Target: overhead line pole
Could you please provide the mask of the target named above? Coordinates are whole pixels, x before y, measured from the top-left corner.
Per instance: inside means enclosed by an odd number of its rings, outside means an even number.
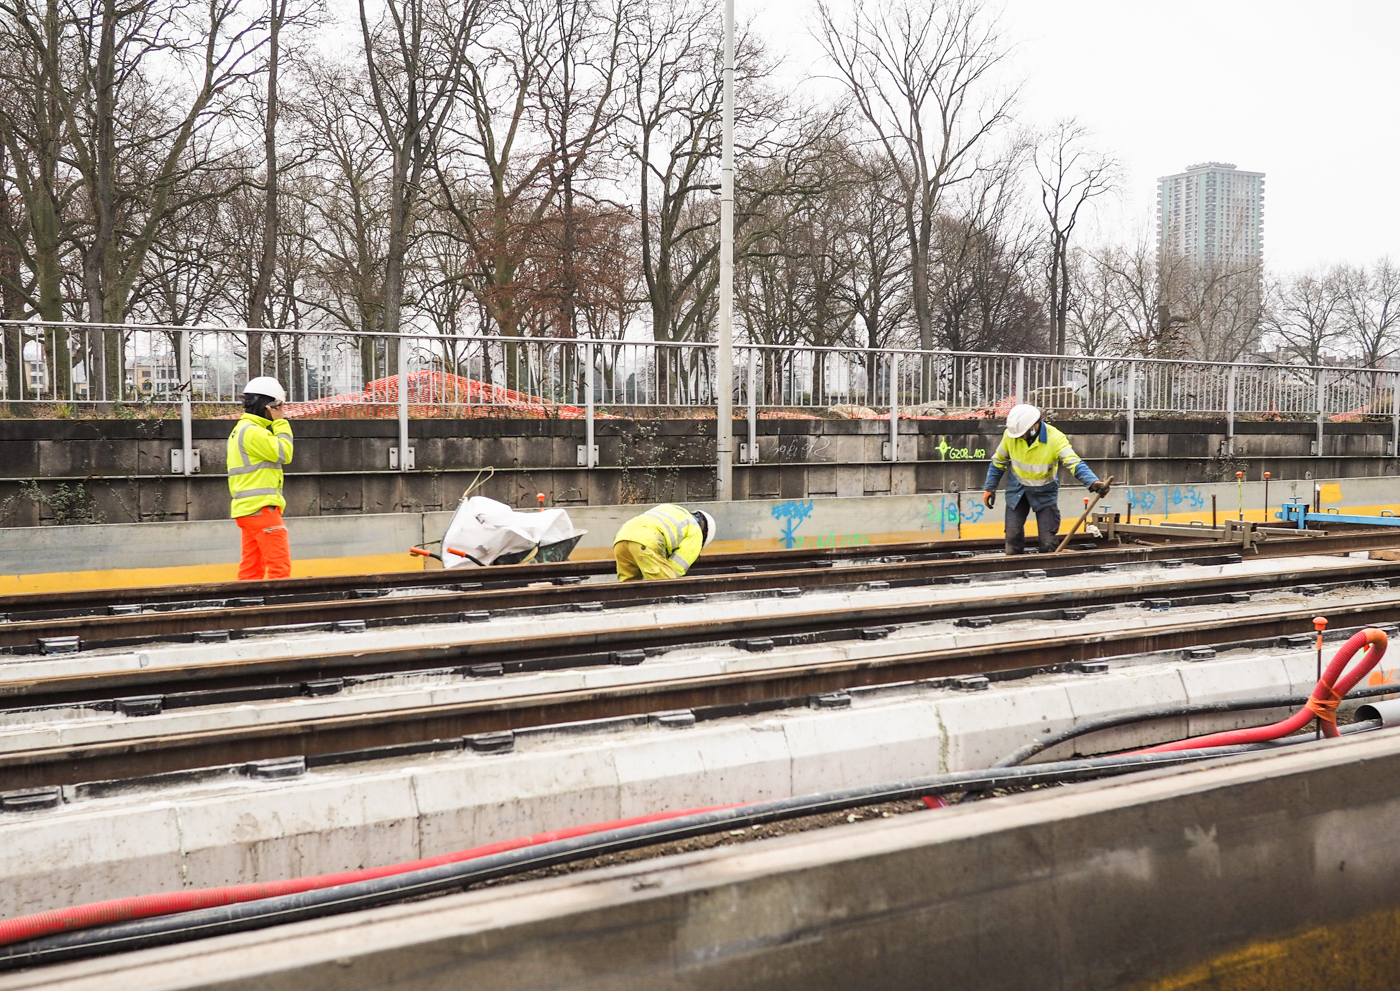
[[[734,217],[733,162],[735,33],[734,28],[734,0],[725,0],[720,229],[720,265],[718,313],[718,353],[716,374],[717,454],[716,500],[727,501],[733,498],[732,476],[733,434],[732,402]]]

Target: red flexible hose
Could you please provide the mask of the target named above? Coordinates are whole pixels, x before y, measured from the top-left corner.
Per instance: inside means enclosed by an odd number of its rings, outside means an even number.
[[[73,930],[250,901],[357,882],[478,858],[520,848],[615,829],[733,807],[727,805],[660,813],[576,827],[522,837],[429,858],[373,868],[294,879],[180,891],[111,900],[33,914],[0,921],[0,946]]]
[[[1262,727],[1220,732],[1129,752],[1134,755],[1270,741],[1289,735],[1303,728],[1314,718],[1321,720],[1324,735],[1334,738],[1339,736],[1335,719],[1336,709],[1341,700],[1383,657],[1388,643],[1388,636],[1380,629],[1366,628],[1357,632],[1341,646],[1312,692],[1308,701],[1298,712],[1284,720]],[[1352,657],[1363,646],[1367,646],[1367,652],[1353,670],[1340,677]]]

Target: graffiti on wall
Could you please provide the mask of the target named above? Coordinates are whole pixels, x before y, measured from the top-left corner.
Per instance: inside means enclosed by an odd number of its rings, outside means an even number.
[[[957,499],[943,496],[937,502],[929,501],[926,507],[925,522],[938,524],[940,533],[956,532],[961,523],[975,523],[981,520],[986,511],[982,503],[974,496],[969,496],[967,501],[962,507],[960,513]]]
[[[791,500],[771,507],[771,515],[782,523],[779,538],[785,548],[791,549],[796,545],[797,539],[796,532],[799,526],[810,517],[814,509],[813,500]]]
[[[1131,504],[1134,512],[1151,513],[1158,510],[1168,517],[1173,512],[1184,512],[1206,508],[1208,500],[1197,486],[1165,486],[1158,490],[1151,488],[1123,489],[1125,501]]]
[[[985,459],[987,455],[985,448],[974,448],[968,447],[956,448],[948,444],[947,436],[940,436],[939,444],[935,448],[940,454],[941,460],[946,461],[971,460]]]

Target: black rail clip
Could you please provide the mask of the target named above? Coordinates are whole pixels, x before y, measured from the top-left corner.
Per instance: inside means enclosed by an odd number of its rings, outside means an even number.
[[[159,695],[142,696],[119,698],[115,700],[117,710],[128,717],[140,717],[160,714],[163,709],[163,696]]]
[[[61,789],[56,786],[0,794],[0,812],[23,812],[44,810],[57,807],[62,801]]]
[[[515,735],[513,731],[505,731],[484,733],[468,736],[464,738],[467,748],[478,753],[507,753],[513,751],[515,744]]]

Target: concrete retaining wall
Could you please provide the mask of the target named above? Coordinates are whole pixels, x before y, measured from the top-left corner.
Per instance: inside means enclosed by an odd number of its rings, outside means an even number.
[[[501,991],[562,987],[616,991],[745,988],[790,991],[863,988],[1189,991],[1342,987],[1359,991],[1392,989],[1400,964],[1400,847],[1392,835],[1400,814],[1400,736],[1394,730],[1338,744],[1309,744],[1287,753],[1045,791],[494,889],[0,978],[0,987],[103,991],[156,987],[272,991],[486,987]]]
[[[229,520],[0,529],[0,593],[234,580],[240,547],[237,529]],[[721,503],[689,503],[716,514],[722,535],[711,547],[714,552],[828,546],[964,537],[1000,537],[1004,508],[984,509],[979,491],[868,498],[759,499]],[[294,577],[330,574],[362,574],[422,568],[422,560],[406,553],[409,545],[440,539],[451,516],[449,512],[302,517],[289,522]],[[1263,482],[1188,485],[1117,486],[1100,507],[1125,514],[1131,500],[1134,519],[1210,522],[1213,498],[1220,518],[1241,514],[1256,521],[1265,519]],[[1317,484],[1326,509],[1361,513],[1400,512],[1400,487],[1391,477],[1276,481],[1267,488],[1272,514],[1286,498],[1312,498]],[[611,539],[622,522],[639,512],[636,505],[568,507],[574,524],[589,531],[573,555],[576,560],[611,557]],[[1084,491],[1075,484],[1060,490],[1065,532],[1083,510]]]
[[[410,431],[417,469],[408,473],[389,472],[390,448],[398,447],[397,422],[390,420],[297,421],[296,455],[287,479],[288,515],[307,516],[430,511],[453,507],[461,490],[487,465],[497,470],[480,492],[513,505],[533,507],[540,491],[554,504],[574,506],[705,500],[713,498],[714,424],[703,420],[599,420],[596,425],[599,466],[591,472],[577,468],[584,427],[580,420],[412,420]],[[112,421],[0,420],[0,525],[31,525],[96,516],[107,522],[220,519],[228,512],[224,454],[229,421],[195,421],[193,433],[203,472],[188,479],[171,474],[171,453],[181,445],[178,420]],[[759,464],[735,464],[735,496],[740,499],[794,499],[978,491],[1000,436],[998,421],[912,420],[899,423],[898,464],[886,461],[887,422],[835,420],[762,420],[758,425]],[[1231,478],[1237,469],[1256,479],[1267,469],[1279,480],[1380,475],[1397,470],[1390,422],[1328,423],[1321,457],[1312,456],[1317,425],[1309,422],[1241,422],[1236,425],[1235,456],[1226,458],[1226,424],[1208,420],[1138,420],[1134,459],[1125,459],[1126,425],[1123,421],[1064,420],[1060,424],[1097,471],[1135,485],[1186,485]],[[734,450],[747,441],[747,425],[737,421]],[[25,481],[38,479],[43,496],[37,503]]]

